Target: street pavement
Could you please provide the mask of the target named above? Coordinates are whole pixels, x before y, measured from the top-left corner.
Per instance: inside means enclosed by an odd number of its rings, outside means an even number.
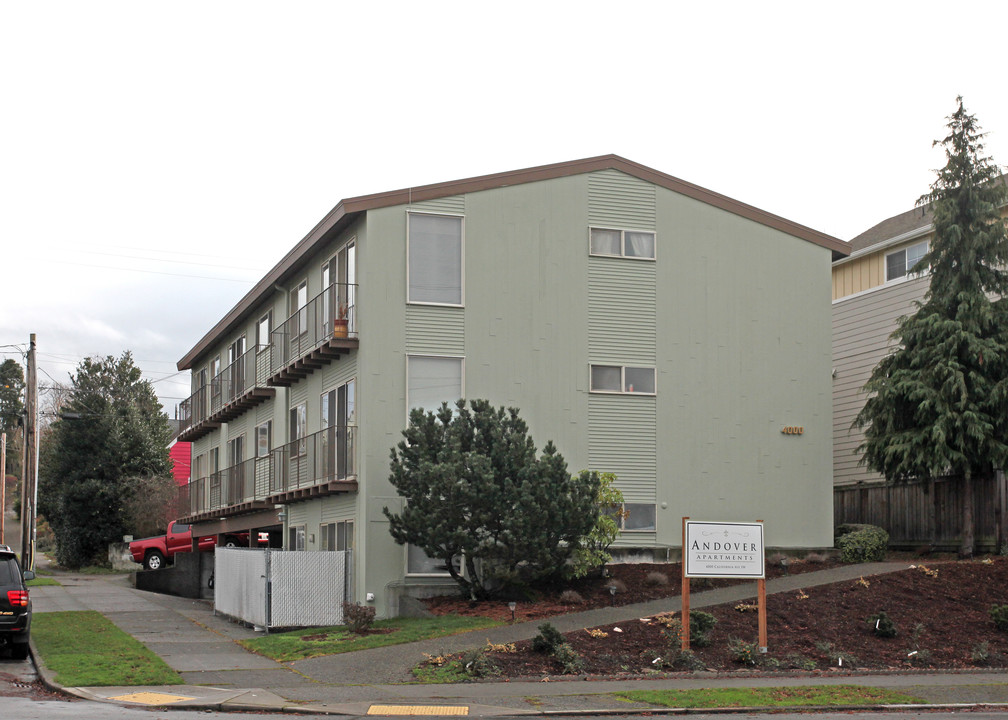
[[[135,590],[126,575],[82,575],[61,573],[55,576],[61,585],[32,587],[34,613],[93,609],[144,644],[181,675],[184,686],[62,688],[32,648],[40,676],[49,685],[81,697],[127,705],[165,706],[222,710],[289,711],[354,715],[459,714],[484,717],[509,715],[622,713],[655,708],[615,699],[610,693],[632,689],[683,689],[717,687],[764,687],[841,684],[896,688],[938,706],[989,704],[1008,705],[1008,672],[795,675],[733,676],[705,673],[633,680],[603,680],[550,676],[548,681],[493,682],[441,685],[411,684],[410,669],[428,654],[452,652],[492,642],[513,642],[534,637],[540,621],[520,623],[427,641],[283,663],[246,651],[235,641],[260,635],[254,630],[215,614],[209,602]],[[634,619],[680,608],[678,598],[560,615],[550,620],[561,632]],[[840,567],[767,581],[767,593],[785,592],[903,569],[905,562]],[[752,598],[753,586],[741,585],[691,595],[692,609]]]

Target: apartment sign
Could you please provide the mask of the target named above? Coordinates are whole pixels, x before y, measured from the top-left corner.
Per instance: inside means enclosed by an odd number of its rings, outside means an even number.
[[[684,530],[683,577],[714,578],[746,578],[761,579],[765,577],[763,523],[707,522],[686,520]]]

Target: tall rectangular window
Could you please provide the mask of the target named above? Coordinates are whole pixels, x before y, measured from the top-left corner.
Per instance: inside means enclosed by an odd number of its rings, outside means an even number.
[[[261,348],[270,344],[270,334],[271,330],[272,310],[259,319],[257,326],[257,345]]]
[[[289,439],[292,445],[291,450],[291,455],[298,456],[303,455],[306,451],[306,435],[307,423],[306,404],[302,403],[297,406],[290,409],[289,428]]]
[[[256,457],[259,458],[267,457],[270,452],[271,438],[271,427],[272,421],[270,420],[255,427],[256,445]]]
[[[452,305],[461,306],[463,302],[463,217],[409,213],[408,221],[408,302]]]
[[[417,408],[427,411],[437,411],[443,402],[448,402],[450,406],[457,400],[463,397],[463,359],[450,357],[416,356],[407,356],[407,411]]]

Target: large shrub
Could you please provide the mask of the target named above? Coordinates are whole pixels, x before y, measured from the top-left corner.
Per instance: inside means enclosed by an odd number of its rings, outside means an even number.
[[[847,563],[857,563],[881,561],[885,558],[889,537],[888,533],[880,527],[871,525],[865,525],[860,529],[847,533],[838,539],[837,544],[841,552],[841,561]]]

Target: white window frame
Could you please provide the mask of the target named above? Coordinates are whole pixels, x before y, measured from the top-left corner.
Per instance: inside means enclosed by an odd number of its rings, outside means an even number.
[[[291,407],[288,414],[289,431],[288,432],[289,443],[297,443],[296,447],[291,454],[291,458],[299,458],[305,456],[307,452],[308,423],[307,416],[307,402],[303,401]],[[299,437],[297,434],[298,424],[304,432]]]
[[[405,379],[406,391],[405,395],[406,403],[406,416],[408,424],[409,415],[412,409],[409,400],[410,396],[409,379],[410,375],[409,370],[409,364],[411,359],[418,358],[433,359],[456,360],[460,362],[460,389],[461,393],[458,398],[443,400],[453,406],[454,402],[461,398],[465,398],[466,377],[465,364],[465,356],[459,355],[446,355],[424,354],[416,353],[418,354],[407,354],[406,359],[406,375]],[[435,409],[425,409],[425,412],[437,410]]]
[[[594,226],[589,226],[588,233],[589,255],[596,257],[619,258],[640,261],[655,262],[657,254],[657,235],[656,231],[647,229],[625,228],[619,228],[598,225]],[[592,230],[615,232],[620,232],[620,254],[601,253],[593,252],[592,247]],[[646,257],[626,254],[626,233],[643,233],[652,235],[654,254],[652,257]]]
[[[273,313],[271,309],[259,318],[256,327],[257,348],[260,349],[269,345],[271,341],[271,334],[273,330],[273,326],[272,317]],[[264,322],[266,326],[265,338],[262,331]]]
[[[410,210],[407,212],[406,227],[407,239],[406,264],[406,286],[407,304],[448,307],[465,307],[465,266],[466,262],[465,249],[466,243],[465,216],[461,214],[422,212]],[[410,299],[410,219],[412,215],[456,218],[460,219],[460,303],[449,303]]]
[[[271,419],[255,426],[255,445],[253,457],[257,459],[269,457],[272,447],[272,421]],[[260,431],[265,429],[266,439],[266,450],[265,454],[259,454],[260,446],[259,442],[260,436]]]
[[[618,395],[653,396],[657,395],[657,375],[656,370],[653,366],[624,365],[600,362],[589,364],[589,391],[593,393]],[[650,392],[634,391],[624,390],[627,386],[626,381],[626,371],[628,368],[636,370],[651,370],[654,375],[654,391]],[[599,389],[595,388],[592,382],[593,375],[592,371],[596,367],[620,368],[620,390]]]
[[[918,274],[917,268],[921,261],[916,262],[912,268],[906,268],[906,256],[908,251],[923,246],[925,255],[929,251],[930,247],[929,240],[924,240],[904,247],[884,255],[884,261],[885,283],[894,283],[904,281],[909,278]],[[903,253],[904,259],[904,273],[898,277],[889,278],[889,258]],[[921,270],[920,273],[926,272],[926,270]]]

